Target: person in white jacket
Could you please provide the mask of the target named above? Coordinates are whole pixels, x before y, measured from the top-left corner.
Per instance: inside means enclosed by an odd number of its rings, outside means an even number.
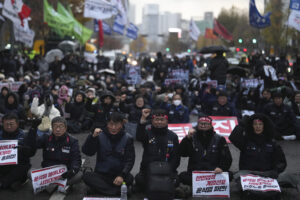
[[[59,111],[53,104],[53,97],[50,95],[45,95],[44,102],[44,103],[39,106],[39,98],[35,97],[34,98],[31,107],[31,113],[35,115],[37,118],[42,119],[42,121],[40,125],[38,126],[38,130],[37,132],[38,136],[42,136],[44,134],[49,134],[49,133],[51,130],[51,125],[52,119],[56,117],[61,116]]]

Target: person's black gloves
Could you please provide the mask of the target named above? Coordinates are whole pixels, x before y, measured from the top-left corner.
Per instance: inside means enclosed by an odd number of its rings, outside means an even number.
[[[41,124],[42,120],[43,119],[38,119],[40,118],[36,119],[32,121],[32,125],[31,128],[36,129],[37,129],[37,127]]]
[[[64,179],[70,179],[71,178],[76,174],[74,169],[72,170],[70,170],[62,174],[61,177]]]

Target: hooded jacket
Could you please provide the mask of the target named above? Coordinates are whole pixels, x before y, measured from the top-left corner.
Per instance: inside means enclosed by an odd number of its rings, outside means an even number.
[[[286,167],[286,159],[281,147],[277,144],[273,138],[274,132],[274,127],[272,123],[268,117],[262,114],[253,114],[248,120],[244,120],[243,123],[235,127],[231,134],[229,138],[232,143],[240,150],[240,155],[239,168],[240,170],[261,171],[259,172],[273,171],[277,173],[277,174],[283,172]],[[264,125],[264,131],[260,134],[255,134],[253,128],[253,120],[258,119],[262,121]]]
[[[0,112],[4,114],[12,113],[16,114],[19,118],[21,120],[26,120],[26,116],[25,111],[22,105],[19,104],[18,95],[15,93],[11,92],[5,97],[5,101],[4,104],[0,105]],[[14,99],[14,103],[13,104],[9,104],[8,101],[8,99],[11,95]]]
[[[39,106],[38,107],[39,103],[39,100],[36,96],[33,100],[31,107],[31,113],[37,116],[38,118],[42,118],[44,114],[45,110],[45,104],[43,104]],[[58,116],[60,116],[60,113],[58,109],[52,104],[51,107],[50,112],[48,117],[49,117],[52,122],[52,119]]]
[[[83,120],[85,112],[85,94],[82,92],[77,92],[75,95],[74,99],[74,103],[66,103],[65,107],[65,111],[69,113],[70,113],[70,120],[74,120],[79,122]],[[82,95],[83,99],[82,98],[82,102],[78,102],[77,103],[76,98],[78,95]]]

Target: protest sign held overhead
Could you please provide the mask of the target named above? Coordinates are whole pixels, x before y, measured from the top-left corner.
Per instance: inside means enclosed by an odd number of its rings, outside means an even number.
[[[118,11],[117,7],[113,4],[107,1],[103,0],[85,0],[84,7],[84,17],[92,18],[101,20],[110,18],[118,13]]]

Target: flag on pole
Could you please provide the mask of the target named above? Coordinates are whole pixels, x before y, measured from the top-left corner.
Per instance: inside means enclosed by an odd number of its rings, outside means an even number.
[[[300,10],[300,0],[290,0],[290,9],[295,10]]]
[[[217,39],[218,37],[213,33],[213,29],[207,28],[206,28],[205,32],[205,36],[204,37],[208,39]]]
[[[6,17],[12,21],[15,24],[24,26],[24,22],[23,20],[29,17],[31,12],[31,10],[27,5],[22,2],[22,0],[5,0],[4,3],[2,11],[2,15]]]
[[[114,6],[118,9],[120,17],[120,23],[122,23],[122,25],[127,25],[127,21],[128,15],[126,10],[123,5],[121,0],[113,0],[111,1]]]
[[[124,29],[126,27],[122,24],[121,20],[121,16],[119,15],[117,15],[115,19],[113,27],[113,31],[121,35],[125,34],[124,33]]]
[[[264,16],[261,16],[261,15],[257,9],[256,5],[255,4],[255,0],[250,0],[249,13],[249,15],[250,25],[256,28],[265,28],[271,25],[271,21],[270,18],[271,12],[266,13]]]
[[[222,25],[215,19],[214,20],[214,25],[213,32],[219,36],[225,39],[225,40],[232,41],[233,39],[232,35],[228,32],[226,28]]]
[[[108,24],[104,21],[102,21],[102,23],[103,33],[107,35],[111,35],[112,33],[112,31],[110,25]],[[98,32],[99,30],[98,20],[94,19],[94,32]]]
[[[138,30],[137,26],[136,26],[132,23],[130,23],[127,29],[126,37],[127,36],[129,38],[136,40],[138,36]]]
[[[199,29],[195,23],[193,19],[191,19],[189,26],[189,34],[191,38],[195,41],[197,41],[200,34],[200,30]]]
[[[64,16],[68,19],[72,21],[73,25],[73,28],[69,34],[70,36],[74,35],[77,40],[80,41],[81,44],[84,44],[91,36],[93,32],[93,31],[89,29],[84,26],[74,18],[73,14],[71,13],[66,9],[64,7],[61,3],[58,3],[57,8],[58,13]]]
[[[103,28],[102,24],[102,20],[98,20],[99,31],[98,35],[99,33],[99,48],[101,48],[102,47],[104,43]]]
[[[299,31],[300,31],[300,10],[292,10],[289,17],[288,22],[288,26],[292,27]]]

